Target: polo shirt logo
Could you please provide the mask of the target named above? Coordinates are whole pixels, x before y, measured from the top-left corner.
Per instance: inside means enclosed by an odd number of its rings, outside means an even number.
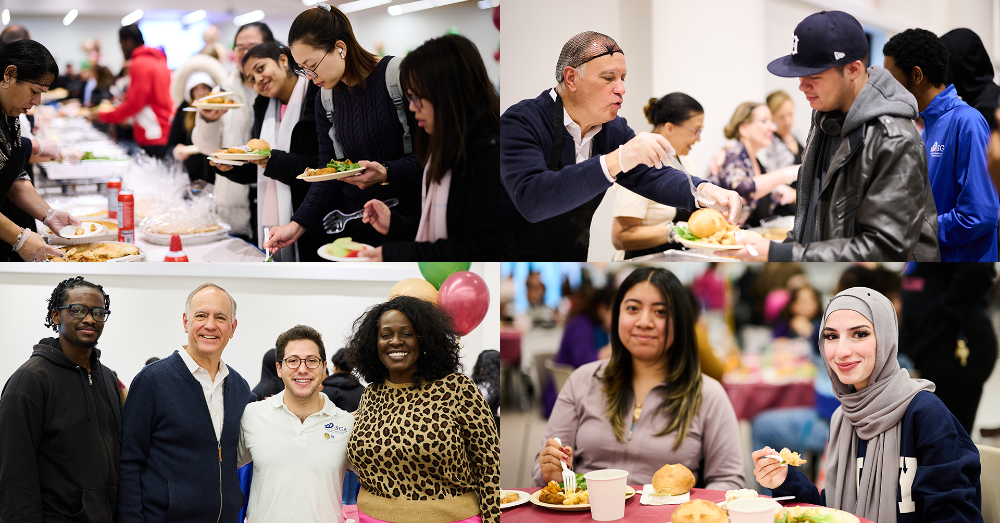
[[[348,428],[336,425],[335,423],[329,423],[324,426],[324,439],[331,440],[335,440],[337,436],[341,436],[349,434],[350,430]]]
[[[942,157],[945,147],[937,142],[935,142],[932,146],[930,150],[930,155],[933,157]]]

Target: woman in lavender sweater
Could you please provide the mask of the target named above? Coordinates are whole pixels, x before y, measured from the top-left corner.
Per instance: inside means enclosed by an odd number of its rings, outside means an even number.
[[[560,459],[578,473],[608,468],[628,470],[628,484],[649,484],[654,473],[665,464],[683,464],[696,475],[696,487],[720,490],[738,489],[744,486],[743,464],[736,415],[720,383],[701,373],[694,329],[694,310],[689,294],[673,274],[663,268],[645,267],[632,272],[620,286],[612,307],[611,358],[583,365],[572,374],[559,395],[545,431],[543,447],[533,469],[533,482],[537,487],[561,478]]]
[[[380,57],[363,49],[355,37],[349,20],[340,10],[324,3],[298,14],[289,31],[289,47],[297,64],[297,71],[322,89],[333,90],[333,124],[329,120],[322,102],[322,91],[316,95],[315,118],[319,144],[318,167],[325,167],[328,161],[351,159],[366,168],[360,175],[343,179],[312,183],[306,198],[292,216],[291,223],[271,229],[265,248],[274,251],[292,244],[308,230],[322,235],[322,220],[327,213],[336,209],[346,214],[361,210],[368,200],[398,198],[398,206],[393,209],[407,215],[420,215],[420,184],[422,168],[413,154],[404,154],[403,128],[386,84],[386,69],[393,56]],[[379,246],[386,238],[359,220],[351,220],[340,234],[327,236],[331,242],[335,237],[348,236],[359,242]],[[338,159],[328,132],[334,126],[344,157]],[[410,131],[417,128],[413,112],[405,111]]]

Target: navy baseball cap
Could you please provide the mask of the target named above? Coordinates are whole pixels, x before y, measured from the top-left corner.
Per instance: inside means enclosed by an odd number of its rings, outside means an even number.
[[[869,53],[868,40],[861,25],[853,16],[841,11],[823,11],[806,17],[794,30],[791,54],[775,59],[767,65],[767,70],[778,77],[799,77],[817,74],[833,67],[847,64],[864,58]]]

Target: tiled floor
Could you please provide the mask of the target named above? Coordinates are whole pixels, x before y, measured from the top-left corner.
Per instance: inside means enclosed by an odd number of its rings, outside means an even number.
[[[522,412],[515,409],[501,410],[500,434],[501,442],[501,488],[525,487],[531,485],[531,474],[535,456],[540,449],[546,421],[539,416],[537,404]],[[979,434],[980,427],[995,428],[1000,427],[1000,363],[998,363],[985,387],[977,415],[973,438],[978,443],[1000,447],[1000,437],[985,441]],[[557,329],[548,330],[534,329],[525,336],[522,343],[523,356],[524,362],[530,362],[534,354],[554,351],[558,347],[561,330]],[[749,461],[750,443],[749,423],[741,423],[741,434],[746,460],[748,482],[752,482],[752,468]],[[530,376],[535,380],[534,369],[526,369]]]

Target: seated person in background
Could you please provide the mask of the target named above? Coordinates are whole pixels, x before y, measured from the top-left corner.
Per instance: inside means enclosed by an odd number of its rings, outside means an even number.
[[[830,425],[830,441],[826,464],[826,487],[822,492],[802,473],[766,456],[776,453],[769,446],[753,452],[754,474],[762,486],[772,489],[774,496],[794,495],[798,501],[836,508],[879,523],[935,521],[983,521],[981,512],[982,492],[980,480],[981,464],[977,448],[959,422],[933,393],[935,386],[931,381],[911,379],[897,363],[898,338],[896,314],[890,301],[874,289],[855,287],[838,293],[827,305],[821,330],[824,365],[841,405],[834,413]]]
[[[612,242],[616,249],[625,250],[625,259],[681,248],[679,243],[669,243],[674,223],[687,220],[691,214],[690,210],[663,205],[641,196],[619,185],[615,190]],[[647,120],[653,126],[653,132],[662,135],[673,147],[679,160],[688,154],[695,143],[699,142],[704,122],[704,110],[698,102],[687,94],[676,92],[668,94],[659,100],[652,98],[644,109]]]
[[[630,484],[650,483],[654,473],[665,464],[683,464],[696,475],[698,487],[721,490],[738,489],[744,486],[743,464],[736,415],[725,392],[716,380],[702,376],[694,332],[693,306],[688,292],[671,272],[661,268],[643,267],[632,272],[621,285],[613,305],[611,332],[612,354],[610,360],[601,360],[582,366],[572,374],[560,394],[544,433],[543,447],[533,468],[533,484],[539,486],[561,479],[561,460],[578,473],[609,468],[628,469]]]
[[[617,291],[612,285],[595,291],[582,298],[570,314],[563,331],[559,349],[553,359],[554,363],[569,365],[578,368],[583,365],[601,359],[606,359],[612,355],[608,333],[611,325],[611,307]],[[542,414],[546,419],[550,415],[558,393],[551,376],[547,383],[543,384],[542,399]]]
[[[768,106],[751,102],[744,102],[738,106],[723,133],[730,142],[716,155],[721,158],[718,172],[710,174],[710,180],[722,187],[734,190],[744,199],[739,225],[758,226],[762,218],[773,216],[774,205],[795,202],[795,191],[786,185],[795,180],[798,170],[794,167],[779,170],[768,174],[757,159],[757,153],[771,143],[775,127]],[[772,191],[778,198],[771,198]]]
[[[805,285],[792,290],[790,300],[782,310],[772,329],[772,338],[800,338],[814,342],[816,330],[818,328],[820,316],[822,311],[820,307],[821,299],[817,290],[811,286]]]

